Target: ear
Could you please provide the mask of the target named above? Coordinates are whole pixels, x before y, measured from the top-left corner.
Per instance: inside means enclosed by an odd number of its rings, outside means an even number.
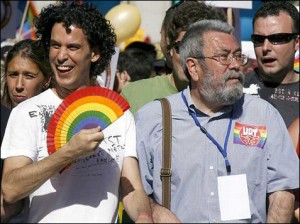
[[[131,77],[130,76],[127,72],[128,71],[124,71],[120,73],[120,80],[124,82],[128,82],[131,81]]]
[[[44,91],[45,90],[50,86],[51,80],[52,79],[51,76],[48,78],[48,81],[47,79],[43,86]]]
[[[92,51],[91,58],[91,62],[95,62],[100,58],[100,54],[98,50],[97,49],[93,49]]]
[[[193,58],[187,58],[186,61],[186,65],[191,78],[191,80],[196,81],[200,80],[199,79],[199,72],[202,72],[202,70],[197,59]]]
[[[173,53],[174,48],[171,48],[169,51],[169,55],[172,57],[174,53],[174,51]]]

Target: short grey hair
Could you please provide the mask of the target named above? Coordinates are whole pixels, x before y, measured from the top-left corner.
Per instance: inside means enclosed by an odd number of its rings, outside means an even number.
[[[194,23],[190,25],[182,40],[180,44],[179,51],[180,49],[180,62],[184,72],[186,76],[190,79],[190,76],[188,70],[186,66],[186,59],[189,57],[195,57],[195,58],[204,56],[203,55],[204,43],[203,35],[208,32],[213,31],[225,33],[229,34],[233,34],[234,32],[234,28],[229,24],[225,22],[223,22],[219,20],[202,20]]]

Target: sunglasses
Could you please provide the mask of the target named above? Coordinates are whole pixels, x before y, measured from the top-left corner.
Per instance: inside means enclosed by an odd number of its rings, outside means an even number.
[[[251,35],[251,40],[255,46],[263,45],[265,39],[269,39],[267,40],[274,45],[284,44],[289,42],[293,39],[297,37],[298,34],[294,33],[276,33],[278,34],[274,34],[266,36],[254,34]]]

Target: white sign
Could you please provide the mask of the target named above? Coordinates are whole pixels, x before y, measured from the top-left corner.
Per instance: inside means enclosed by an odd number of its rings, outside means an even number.
[[[252,59],[256,59],[256,55],[254,50],[254,46],[252,42],[253,41],[241,41],[241,46],[243,54],[247,55],[248,57]]]
[[[238,1],[235,0],[231,1],[205,1],[207,5],[208,4],[216,7],[231,8],[248,9],[252,9],[252,1]]]
[[[101,75],[97,77],[97,80],[100,85],[100,86],[109,88],[109,89],[113,90],[114,83],[117,69],[117,65],[120,51],[120,48],[116,47],[115,48],[115,52],[117,52],[113,55],[112,56],[111,61],[109,66]]]

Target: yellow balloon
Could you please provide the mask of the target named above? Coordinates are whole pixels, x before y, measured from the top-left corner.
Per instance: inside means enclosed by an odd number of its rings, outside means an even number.
[[[128,4],[121,4],[117,6],[116,6],[109,10],[105,16],[106,19],[109,20],[112,26],[113,27],[117,37],[117,45],[129,38],[133,36],[136,33],[140,26],[141,22],[141,16],[139,11],[138,8],[132,5]]]

